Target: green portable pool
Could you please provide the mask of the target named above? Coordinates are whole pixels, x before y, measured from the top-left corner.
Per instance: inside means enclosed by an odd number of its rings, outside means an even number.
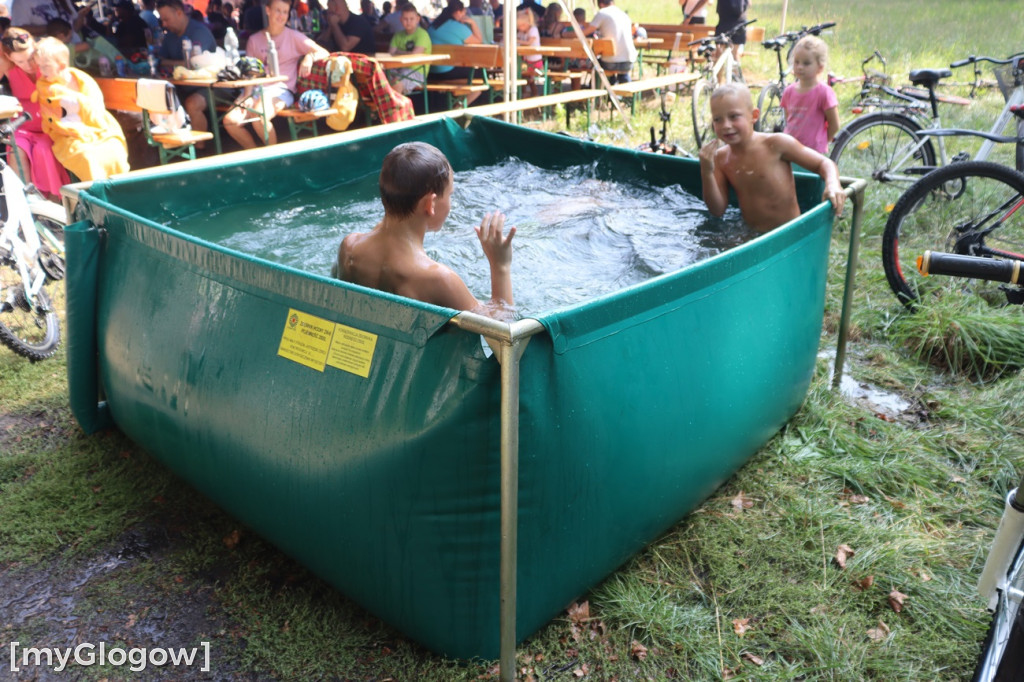
[[[114,425],[235,516],[370,611],[429,648],[453,657],[495,657],[499,651],[499,614],[515,616],[515,642],[529,635],[709,496],[792,416],[805,397],[818,350],[832,217],[818,177],[799,174],[800,219],[712,258],[578,305],[507,324],[362,288],[257,258],[166,227],[184,217],[270,197],[317,191],[378,173],[382,157],[399,142],[422,140],[442,148],[458,171],[516,156],[547,169],[592,164],[600,177],[688,187],[699,195],[699,168],[695,161],[634,152],[469,116],[462,119],[383,127],[379,133],[279,147],[273,153],[225,156],[221,165],[189,164],[94,184],[77,194],[76,224],[67,230],[70,399],[75,416],[87,432]],[[481,332],[501,339],[502,364],[482,348]]]

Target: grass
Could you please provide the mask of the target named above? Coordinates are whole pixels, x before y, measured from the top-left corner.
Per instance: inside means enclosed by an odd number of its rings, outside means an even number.
[[[869,204],[852,318],[850,374],[912,402],[911,410],[894,422],[830,391],[829,359],[820,358],[808,397],[796,417],[707,502],[586,595],[588,619],[566,612],[519,645],[520,679],[681,680],[956,680],[968,678],[989,620],[974,587],[1007,490],[1024,466],[1024,411],[1020,309],[949,304],[914,315],[905,310],[887,288],[879,257],[885,206]],[[199,621],[187,636],[213,637],[218,674],[262,679],[495,680],[494,662],[445,661],[400,636],[229,518],[115,431],[86,438],[75,426],[67,407],[63,349],[54,359],[33,365],[0,350],[0,578],[40,570],[64,571],[108,554],[133,533],[160,535],[163,547],[137,565],[98,576],[73,613],[97,628],[140,611],[147,599],[173,603],[207,595],[213,621]],[[1004,56],[1016,49],[1023,9],[1013,2],[977,0],[966,13],[963,3],[865,0],[859,3],[792,0],[786,28],[829,20],[840,23],[829,41],[833,71],[856,74],[860,59],[877,47],[890,57],[890,73],[903,74],[913,66],[942,65],[970,53]],[[822,347],[833,346],[842,292],[848,223],[839,222],[833,243]],[[654,108],[641,106],[629,132],[607,113],[585,133],[614,144],[637,145],[658,122]],[[1002,105],[998,93],[992,91],[970,108],[947,108],[949,123],[978,126]],[[620,0],[619,4],[640,21],[677,22],[678,4]],[[688,99],[673,105],[670,138],[690,149]],[[43,636],[39,619],[15,624],[12,614],[0,614],[0,629],[12,639]],[[755,12],[770,34],[779,28],[781,2],[757,1]],[[773,68],[766,56],[747,58],[753,79],[769,77]],[[841,544],[853,550],[843,569],[835,558]],[[888,601],[894,590],[906,596],[898,613]],[[840,102],[849,102],[857,86],[839,86]],[[740,494],[753,505],[739,510],[731,502]],[[104,670],[92,676],[118,679],[118,670]],[[101,631],[83,627],[84,636],[99,639]],[[900,19],[915,16],[912,31]]]

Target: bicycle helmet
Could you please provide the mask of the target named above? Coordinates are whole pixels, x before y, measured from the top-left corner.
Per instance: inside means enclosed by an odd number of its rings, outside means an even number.
[[[243,77],[250,78],[266,77],[266,70],[264,64],[258,58],[252,57],[244,57],[238,60],[236,65]]]
[[[300,96],[298,104],[299,110],[305,112],[312,112],[327,109],[329,105],[328,99],[324,92],[318,89],[311,89],[306,91]]]

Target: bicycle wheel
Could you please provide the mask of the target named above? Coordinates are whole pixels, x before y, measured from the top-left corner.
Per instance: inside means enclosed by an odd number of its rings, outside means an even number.
[[[923,136],[921,125],[903,114],[888,112],[876,112],[855,119],[840,130],[834,141],[830,157],[836,164],[842,176],[872,180],[878,182],[869,189],[868,196],[882,202],[882,206],[888,211],[897,197],[922,174],[936,165],[936,154],[931,141]]]
[[[781,96],[782,92],[778,84],[773,83],[764,87],[759,94],[757,104],[760,114],[759,118],[755,126],[755,130],[763,132],[776,133],[783,132],[785,127],[785,113],[781,106]]]
[[[892,290],[905,305],[912,308],[922,301],[929,302],[951,292],[979,295],[992,302],[1006,302],[998,283],[941,276],[924,277],[918,272],[915,260],[928,250],[967,255],[999,257],[993,250],[1021,255],[1013,258],[1024,261],[1024,175],[1007,167],[987,162],[961,162],[935,170],[917,181],[900,197],[888,219],[883,236],[882,257],[886,276]]]
[[[1009,597],[1006,590],[1001,590],[988,633],[982,645],[972,682],[1008,682],[1019,681],[1024,673],[1024,609],[1020,609],[1020,603]],[[1015,558],[1011,563],[1006,574],[1008,589],[1024,590],[1024,547],[1019,547]]]
[[[714,137],[711,119],[710,102],[710,96],[714,88],[709,81],[702,79],[694,83],[691,101],[695,143],[698,151],[703,145]]]
[[[0,260],[0,343],[9,347],[16,353],[34,362],[48,358],[56,352],[60,340],[59,319],[53,300],[61,295],[59,282],[64,276],[64,261],[62,255],[44,243],[39,251],[37,263],[28,264],[33,277],[45,276],[45,283],[31,302],[25,294],[26,286],[12,256]],[[33,211],[33,219],[61,240],[63,236],[64,223]]]

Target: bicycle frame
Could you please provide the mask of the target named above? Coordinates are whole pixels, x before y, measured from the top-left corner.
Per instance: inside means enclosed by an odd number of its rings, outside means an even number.
[[[924,145],[931,141],[937,148],[938,157],[937,162],[941,167],[949,163],[944,138],[949,137],[974,136],[984,138],[984,142],[973,158],[974,162],[987,160],[996,144],[1016,141],[1017,137],[1008,137],[1000,135],[1014,115],[1012,110],[1024,103],[1024,84],[1018,83],[1006,101],[1002,110],[992,126],[988,131],[954,128],[942,128],[937,106],[933,96],[932,103],[933,112],[930,119],[925,117],[918,111],[913,113],[909,111],[904,112],[918,119],[922,126],[922,134],[916,143],[907,147],[900,156],[894,156],[892,167],[899,169],[904,167]],[[911,174],[886,173],[884,179],[891,180],[913,181],[921,173]]]
[[[36,226],[31,213],[25,190],[25,186],[9,164],[0,161],[0,167],[8,213],[8,217],[0,232],[0,251],[8,251],[12,257],[21,279],[26,285],[24,292],[25,297],[33,307],[36,303],[36,296],[46,282],[47,274],[38,262],[38,254],[42,246]],[[8,299],[13,293],[0,292]],[[49,240],[58,241],[49,235]]]

